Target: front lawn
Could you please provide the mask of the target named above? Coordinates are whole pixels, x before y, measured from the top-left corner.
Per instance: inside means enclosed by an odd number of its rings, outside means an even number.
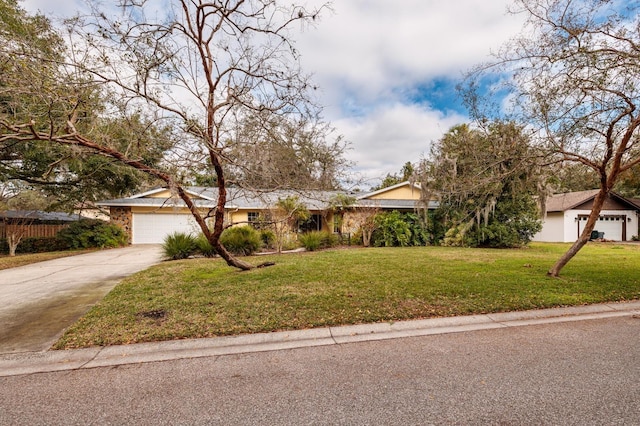
[[[267,261],[277,262],[274,266],[243,272],[228,267],[222,261],[205,259],[166,262],[130,277],[120,284],[85,316],[69,329],[54,347],[59,349],[188,338],[194,338],[361,323],[508,311],[637,299],[640,295],[640,246],[590,243],[564,269],[560,279],[546,277],[546,271],[569,246],[565,244],[533,244],[527,249],[508,250],[431,247],[401,248],[365,248],[244,258],[255,264]]]

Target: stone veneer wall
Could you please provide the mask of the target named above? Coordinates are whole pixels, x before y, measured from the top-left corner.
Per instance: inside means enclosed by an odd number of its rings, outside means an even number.
[[[111,206],[110,209],[110,222],[119,226],[124,230],[128,238],[129,244],[131,244],[132,238],[132,213],[130,207],[115,207]]]

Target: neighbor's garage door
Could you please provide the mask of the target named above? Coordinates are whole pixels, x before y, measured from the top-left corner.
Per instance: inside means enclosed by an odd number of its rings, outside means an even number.
[[[175,232],[197,234],[197,225],[191,215],[187,214],[149,214],[133,213],[132,244],[161,244],[166,236]]]
[[[626,216],[622,215],[602,215],[596,222],[594,230],[601,233],[604,232],[604,239],[608,240],[619,241],[623,241],[623,227],[625,227]],[[582,230],[586,224],[587,216],[580,216],[579,229],[579,235],[582,231]]]

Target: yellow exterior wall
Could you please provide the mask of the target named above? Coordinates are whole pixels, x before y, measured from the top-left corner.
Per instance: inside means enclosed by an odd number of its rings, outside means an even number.
[[[168,190],[161,191],[157,193],[146,196],[149,198],[166,198],[164,199],[171,198],[172,196],[171,191],[167,189]]]
[[[380,193],[366,198],[369,199],[384,199],[407,200],[420,200],[420,190],[410,185],[406,185],[404,186]]]
[[[169,205],[162,207],[131,207],[131,213],[136,214],[146,213],[165,214],[191,214],[187,208],[183,207],[173,207]],[[260,212],[260,210],[255,209],[239,210],[228,210],[225,215],[225,223],[235,225],[242,226],[248,224],[248,212]],[[333,232],[333,213],[329,213],[323,218],[322,225],[322,231]],[[312,211],[311,214],[321,214],[320,212]],[[206,210],[201,212],[205,214]]]

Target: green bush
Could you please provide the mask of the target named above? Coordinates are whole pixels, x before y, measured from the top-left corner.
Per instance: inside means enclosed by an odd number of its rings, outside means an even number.
[[[69,250],[69,245],[64,241],[56,237],[31,237],[29,238],[24,238],[16,248],[16,253],[38,253]],[[0,253],[9,253],[9,248],[6,239],[0,240]]]
[[[58,232],[57,237],[73,249],[78,249],[98,247],[100,248],[117,247],[126,245],[128,241],[126,234],[119,226],[95,219],[83,219],[74,222],[67,227]]]
[[[332,233],[324,231],[314,231],[306,233],[299,235],[299,241],[302,246],[308,251],[312,251],[323,248],[328,248],[333,247],[337,245],[339,240],[338,236]]]
[[[262,241],[261,234],[251,226],[234,226],[223,231],[220,240],[224,247],[232,253],[238,255],[251,255],[260,249],[262,245]]]
[[[162,248],[165,256],[166,257],[173,260],[185,259],[194,254],[198,249],[196,241],[196,238],[189,234],[175,232],[165,237]]]
[[[195,241],[196,248],[199,253],[206,257],[214,257],[216,254],[216,252],[207,239],[204,234],[200,234]]]
[[[305,233],[299,236],[299,242],[305,249],[309,251],[313,251],[317,250],[321,247],[322,243],[322,233],[317,231]]]
[[[275,247],[276,236],[274,232],[272,230],[268,229],[263,229],[259,231],[263,246],[270,249],[274,249]]]
[[[386,247],[399,246],[403,247],[408,246],[423,246],[428,244],[429,240],[428,233],[419,216],[414,213],[403,213],[396,211],[392,211],[379,214],[375,217],[377,228],[372,237],[372,244],[375,246],[382,246]]]

